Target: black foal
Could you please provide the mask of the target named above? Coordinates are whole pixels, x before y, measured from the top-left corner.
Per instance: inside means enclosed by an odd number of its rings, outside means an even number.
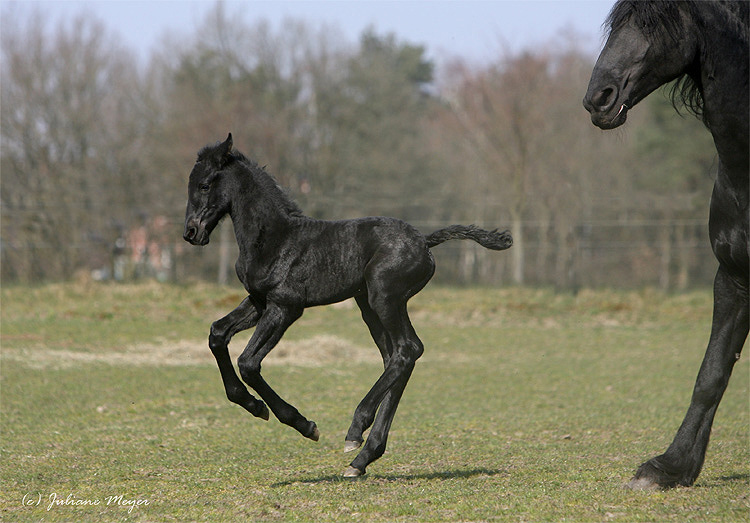
[[[268,406],[278,419],[312,440],[319,440],[319,429],[274,392],[261,376],[261,362],[306,307],[333,303],[354,297],[384,361],[385,370],[357,407],[346,438],[345,451],[357,450],[363,442],[363,432],[372,426],[366,443],[344,474],[351,477],[363,475],[368,464],[380,457],[385,450],[387,437],[397,406],[423,346],[412,326],[407,311],[407,301],[425,286],[434,273],[434,262],[430,248],[450,239],[472,239],[488,249],[501,250],[511,247],[512,239],[508,232],[486,231],[473,226],[454,225],[425,236],[407,223],[393,218],[375,217],[338,221],[322,221],[307,217],[264,170],[232,148],[231,133],[225,142],[203,148],[190,175],[184,239],[195,245],[206,245],[213,229],[227,213],[232,219],[240,253],[235,269],[249,295],[235,310],[211,325],[209,345],[219,367],[228,398],[259,418],[269,419]],[[254,325],[256,329],[237,362],[243,380],[259,394],[263,402],[252,396],[235,373],[228,351],[228,344],[233,335]]]

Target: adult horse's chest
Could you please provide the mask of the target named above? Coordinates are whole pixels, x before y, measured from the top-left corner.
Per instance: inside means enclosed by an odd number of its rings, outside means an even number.
[[[714,186],[711,201],[709,223],[709,235],[713,251],[721,266],[746,286],[750,264],[750,227],[749,218],[747,172],[745,172],[744,184],[729,179],[725,173],[721,172]]]
[[[743,287],[747,287],[750,258],[749,230],[750,226],[750,187],[750,152],[748,148],[749,133],[748,126],[748,93],[741,94],[732,101],[726,99],[725,89],[719,89],[712,86],[706,91],[705,117],[715,143],[719,158],[719,170],[712,194],[709,221],[709,235],[713,251],[721,266],[731,274]],[[747,68],[743,74],[747,77]]]

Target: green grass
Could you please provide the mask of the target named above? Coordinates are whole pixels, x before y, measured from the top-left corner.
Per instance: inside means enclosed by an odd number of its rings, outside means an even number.
[[[638,464],[667,447],[685,412],[710,329],[711,297],[708,291],[671,296],[656,292],[585,291],[575,296],[531,289],[461,289],[430,286],[411,301],[412,320],[426,347],[399,408],[384,457],[370,466],[364,479],[350,481],[339,478],[353,456],[341,453],[353,409],[382,369],[374,359],[341,359],[323,351],[320,366],[293,359],[264,366],[264,376],[279,392],[319,425],[322,439],[315,444],[273,419],[265,423],[226,401],[217,370],[205,344],[209,324],[233,308],[244,297],[240,290],[202,285],[63,285],[2,288],[2,331],[0,477],[0,519],[7,521],[249,521],[746,521],[750,515],[750,408],[750,365],[741,358],[717,416],[705,468],[694,487],[661,492],[633,492],[622,488]],[[325,335],[377,354],[355,307],[311,308],[285,335],[292,345]],[[49,505],[51,495],[81,503],[98,501],[99,505]],[[118,505],[115,496],[149,502],[140,506]],[[185,362],[164,347],[185,347]],[[238,335],[233,352],[240,350],[250,333]]]

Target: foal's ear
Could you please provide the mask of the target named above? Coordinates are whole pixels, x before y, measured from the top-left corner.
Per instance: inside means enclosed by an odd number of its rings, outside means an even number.
[[[229,161],[231,154],[233,146],[233,141],[231,133],[229,133],[227,138],[224,142],[219,145],[218,151],[221,164],[224,165]]]

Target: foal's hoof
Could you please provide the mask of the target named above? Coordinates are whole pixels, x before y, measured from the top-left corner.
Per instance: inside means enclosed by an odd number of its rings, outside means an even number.
[[[350,466],[343,472],[343,477],[348,478],[354,478],[363,476],[365,473],[356,468],[352,466]]]
[[[344,449],[344,453],[352,452],[353,451],[357,449],[362,445],[362,441],[352,441],[349,440],[345,441]]]
[[[256,412],[253,412],[253,415],[266,421],[268,421],[270,416],[269,410],[265,403],[259,401],[259,405],[256,408]]]
[[[311,431],[306,437],[314,441],[318,441],[320,436],[320,434],[319,430],[317,426],[314,422],[311,422],[312,426],[312,430]]]

